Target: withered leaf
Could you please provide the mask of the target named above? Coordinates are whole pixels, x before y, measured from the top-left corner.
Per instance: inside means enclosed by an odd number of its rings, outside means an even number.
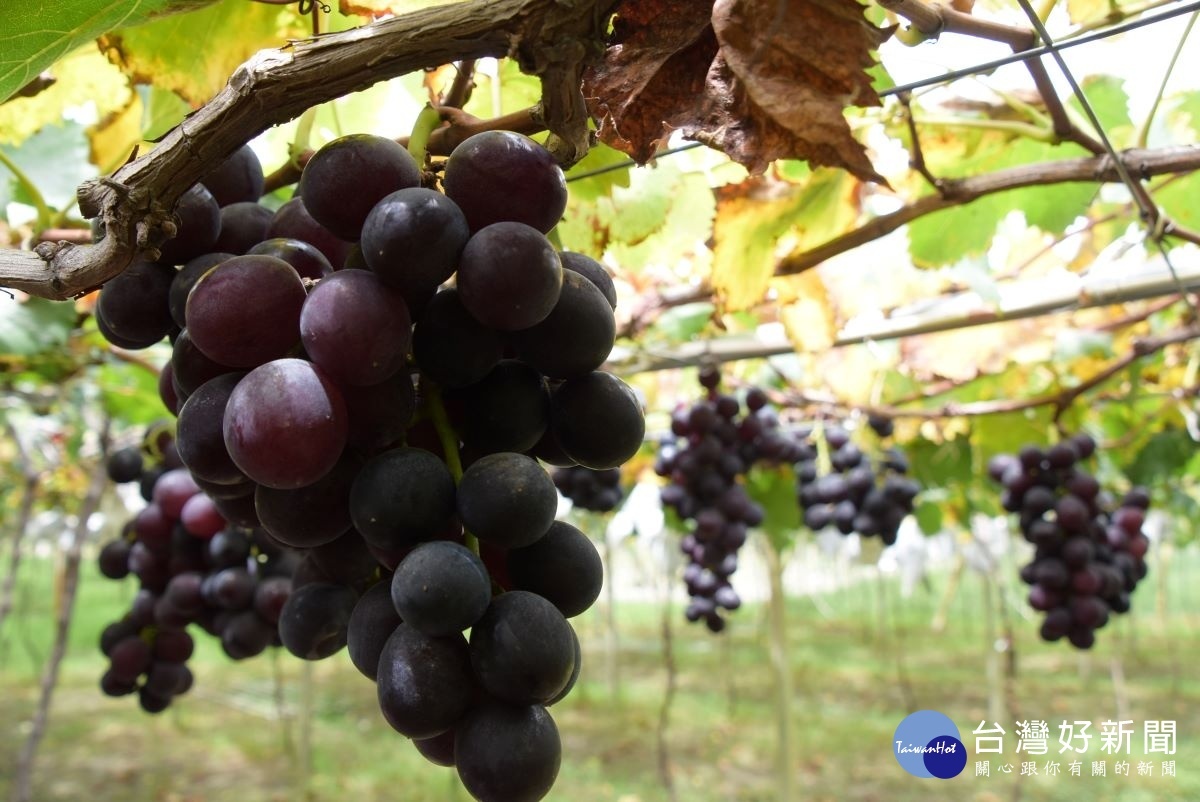
[[[615,19],[613,36],[603,64],[585,73],[585,91],[591,115],[598,121],[600,138],[611,146],[629,154],[641,164],[649,160],[672,131],[692,120],[697,103],[705,91],[705,75],[718,51],[717,41],[711,26],[711,3],[703,0],[626,0]]]
[[[888,35],[865,21],[862,6],[852,0],[719,0],[713,5],[683,0],[629,0],[618,10],[613,41],[604,62],[585,75],[585,91],[602,140],[645,163],[673,130],[719,149],[754,172],[761,172],[773,160],[789,157],[846,169],[861,178],[882,182],[842,115],[844,107],[879,104],[866,69],[873,64],[871,53]]]

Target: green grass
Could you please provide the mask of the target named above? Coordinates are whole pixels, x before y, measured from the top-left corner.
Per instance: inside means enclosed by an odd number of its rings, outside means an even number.
[[[1190,554],[1170,564],[1166,617],[1157,613],[1154,575],[1137,594],[1134,615],[1102,631],[1095,651],[1081,656],[1063,644],[1042,644],[1022,604],[1010,607],[1015,675],[1005,677],[1006,655],[991,651],[1002,620],[989,624],[982,580],[965,576],[943,633],[929,627],[947,578],[939,575],[905,599],[892,581],[870,582],[814,600],[793,598],[787,606],[795,748],[792,769],[796,799],[865,802],[1110,800],[1124,802],[1200,799],[1200,683],[1196,673],[1200,558]],[[39,754],[35,782],[36,800],[207,801],[388,800],[407,802],[466,800],[451,771],[427,765],[377,714],[373,685],[354,670],[343,654],[308,668],[286,654],[233,664],[210,639],[201,640],[193,664],[197,686],[161,717],[145,716],[131,698],[108,700],[96,688],[104,663],[94,644],[102,626],[122,613],[133,590],[87,571],[48,731]],[[671,617],[679,685],[665,738],[678,799],[694,802],[775,800],[776,695],[762,607],[750,605],[739,611],[722,639],[684,623],[677,608]],[[669,799],[659,776],[656,729],[667,676],[662,661],[661,610],[655,605],[629,603],[620,608],[622,698],[612,700],[604,671],[603,622],[599,606],[577,620],[586,662],[576,692],[554,710],[564,742],[564,766],[550,799],[574,802],[644,802]],[[1118,715],[1113,666],[1123,671],[1125,717],[1134,719],[1133,766],[1142,756],[1141,725],[1147,718],[1178,721],[1177,778],[1150,777],[1114,777],[1114,758],[1101,753],[1097,738],[1085,757],[1084,778],[1003,776],[974,777],[973,729],[980,720],[992,721],[998,701],[1008,760],[1016,764],[1013,720],[1038,717],[1051,723],[1050,756],[1057,752],[1057,722],[1063,719],[1101,721]],[[15,616],[0,636],[0,790],[3,799],[37,699],[38,676],[53,631],[54,566],[31,558],[25,567]],[[925,708],[941,710],[958,724],[971,755],[965,773],[950,781],[919,780],[904,773],[891,756],[892,733],[907,711]],[[306,770],[302,745],[304,699],[311,708],[311,768]],[[1091,778],[1090,760],[1108,759],[1108,778]],[[276,671],[287,715],[278,716]]]

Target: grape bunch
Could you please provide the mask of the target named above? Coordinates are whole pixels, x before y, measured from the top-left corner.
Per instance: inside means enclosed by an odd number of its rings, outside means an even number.
[[[101,680],[101,691],[113,697],[137,693],[141,707],[152,714],[166,710],[172,699],[190,689],[194,677],[186,664],[195,644],[186,627],[194,623],[219,640],[227,655],[238,660],[255,656],[278,642],[275,624],[288,597],[296,561],[262,532],[254,533],[228,525],[214,505],[179,464],[168,429],[153,426],[142,447],[129,447],[112,453],[107,464],[110,479],[119,483],[139,481],[147,505],[123,527],[122,536],[101,547],[98,566],[105,577],[121,580],[132,573],[140,583],[127,615],[103,629],[99,647],[111,663]],[[146,451],[160,456],[147,467]]]
[[[554,484],[561,494],[572,502],[574,506],[584,510],[603,513],[612,511],[619,505],[624,494],[621,484],[621,475],[619,469],[594,470],[580,466],[555,468],[552,474]]]
[[[1131,608],[1130,595],[1147,573],[1145,558],[1150,542],[1142,530],[1150,499],[1144,488],[1132,488],[1116,506],[1094,476],[1080,464],[1094,454],[1097,443],[1083,432],[1046,449],[1033,445],[1024,446],[1017,455],[1000,455],[989,461],[988,475],[1004,487],[1000,502],[1006,511],[1017,514],[1022,536],[1036,548],[1033,559],[1020,570],[1022,581],[1031,586],[1028,598],[1031,607],[1045,614],[1039,634],[1048,642],[1066,638],[1075,648],[1088,649],[1095,643],[1095,630],[1104,626],[1112,613],[1125,613]]]
[[[176,210],[180,230],[156,262],[139,262],[102,288],[96,312],[101,331],[120,347],[142,347],[170,336],[174,352],[159,381],[164,403],[177,413],[178,451],[183,463],[226,521],[260,529],[301,557],[278,622],[278,636],[290,653],[319,660],[347,647],[354,664],[376,682],[384,719],[435,763],[455,766],[468,792],[480,799],[538,799],[547,794],[557,773],[562,745],[547,709],[572,687],[581,665],[578,641],[568,619],[593,604],[603,575],[597,551],[578,530],[556,521],[555,484],[541,464],[615,470],[641,447],[645,428],[641,406],[630,386],[600,369],[614,344],[616,292],[604,267],[585,256],[556,250],[546,237],[566,208],[565,176],[545,149],[517,133],[494,131],[473,135],[427,173],[405,149],[385,137],[350,135],[327,144],[307,162],[294,198],[269,217],[244,195],[219,209],[215,238],[200,235],[184,201]],[[192,200],[212,212],[215,180],[209,176]],[[254,173],[242,156],[217,172]]]
[[[662,502],[676,511],[680,518],[693,523],[692,531],[681,540],[680,549],[689,561],[683,573],[690,600],[684,614],[689,622],[703,621],[713,633],[722,631],[726,624],[722,611],[735,611],[742,602],[729,580],[738,567],[738,551],[746,541],[748,529],[763,523],[763,509],[750,499],[741,481],[756,462],[793,463],[806,454],[802,439],[784,430],[761,389],[751,388],[745,398],[746,411],[735,396],[719,392],[720,375],[718,370],[708,365],[700,370],[699,381],[706,395],[690,407],[681,406],[672,414],[671,429],[675,439],[661,443],[655,466],[656,473],[671,480],[661,491]]]
[[[824,426],[824,438],[829,454],[829,472],[821,473],[816,448],[810,447],[794,467],[797,479],[797,498],[803,512],[805,524],[814,531],[833,525],[845,536],[855,532],[863,536],[878,536],[885,545],[895,544],[901,521],[913,511],[919,485],[907,475],[909,462],[897,449],[887,449],[875,460],[852,441],[847,430],[837,423]],[[881,438],[891,434],[891,420],[871,419],[870,426]]]

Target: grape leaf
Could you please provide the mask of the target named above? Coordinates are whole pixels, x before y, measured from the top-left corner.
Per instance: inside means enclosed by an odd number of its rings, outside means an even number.
[[[65,347],[77,316],[72,305],[31,298],[23,302],[6,299],[0,302],[0,353],[32,356],[44,351]]]
[[[144,112],[140,95],[133,93],[125,107],[113,112],[87,131],[90,144],[89,160],[104,173],[110,172],[130,156],[132,148],[142,141],[142,124]]]
[[[796,500],[795,475],[791,467],[773,467],[759,466],[746,473],[745,489],[751,499],[762,507],[765,518],[760,526],[776,549],[782,551],[790,546],[801,525],[799,506]]]
[[[157,87],[172,90],[194,105],[202,104],[218,91],[237,67],[258,50],[282,45],[290,38],[300,38],[306,33],[303,21],[292,8],[237,0],[221,0],[201,10],[167,17],[101,36],[100,42],[110,59],[137,82],[153,83]]]
[[[113,29],[142,22],[159,13],[195,7],[210,0],[45,0],[19,9],[7,9],[3,52],[0,56],[0,102],[8,99],[40,72],[80,46]]]
[[[1174,180],[1153,194],[1154,199],[1163,211],[1173,220],[1184,227],[1194,229],[1200,226],[1200,205],[1196,202],[1200,194],[1200,173],[1195,173]]]
[[[647,333],[647,339],[659,335],[669,342],[680,343],[693,340],[706,328],[715,310],[714,304],[708,302],[696,302],[671,308],[658,317]]]
[[[1125,147],[1131,145],[1134,131],[1128,108],[1129,97],[1125,89],[1125,79],[1107,75],[1092,75],[1083,79],[1081,88],[1107,135],[1116,147]],[[1072,98],[1069,104],[1082,114],[1084,110],[1076,98]]]
[[[155,376],[140,365],[116,361],[102,364],[97,370],[95,382],[100,388],[102,402],[107,414],[130,425],[145,425],[161,419],[163,415],[162,403],[158,394],[158,382]]]
[[[143,105],[142,135],[146,141],[155,141],[181,122],[191,110],[190,106],[175,93],[155,86],[138,86],[138,93]]]
[[[1170,429],[1155,433],[1124,469],[1133,484],[1150,486],[1158,484],[1174,482],[1195,454],[1195,444],[1185,430]]]
[[[799,352],[814,353],[824,351],[833,345],[837,332],[837,321],[827,286],[818,271],[806,271],[801,274],[774,280],[771,285],[776,289],[780,320],[789,338]]]
[[[714,225],[713,286],[722,296],[728,310],[744,309],[760,301],[773,275],[777,259],[775,251],[778,240],[785,234],[792,233],[797,248],[813,245],[831,238],[852,224],[857,214],[854,189],[857,183],[840,170],[818,170],[811,173],[801,187],[756,176],[718,189],[717,217]]]
[[[77,188],[81,182],[96,175],[97,171],[88,161],[88,148],[84,129],[76,123],[46,126],[15,149],[3,148],[7,156],[18,166],[52,209],[64,209],[75,200]],[[28,203],[32,200],[17,180],[0,167],[0,211],[9,200]]]
[[[32,97],[14,97],[0,106],[0,144],[18,145],[46,125],[60,122],[67,107],[94,103],[98,115],[103,116],[127,103],[131,94],[127,78],[106,60],[93,43],[89,42],[57,62],[50,71],[55,79],[55,84]]]
[[[604,62],[585,73],[585,92],[592,114],[600,123],[600,139],[645,164],[674,130],[718,149],[758,173],[772,160],[797,157],[819,165],[843,167],[863,179],[881,181],[861,146],[852,136],[842,113],[845,105],[879,105],[868,69],[875,63],[871,53],[888,35],[864,20],[862,6],[840,0],[718,0],[710,13],[706,4],[681,0],[628,0],[619,9]]]
[[[1113,4],[1108,0],[1067,0],[1067,9],[1069,17],[1072,23],[1076,24],[1100,18],[1112,10]]]

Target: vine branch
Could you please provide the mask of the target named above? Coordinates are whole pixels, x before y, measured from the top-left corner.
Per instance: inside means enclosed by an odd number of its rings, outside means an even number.
[[[1185,327],[1160,336],[1141,338],[1134,341],[1130,350],[1101,370],[1077,384],[1055,392],[1029,398],[992,400],[962,403],[950,402],[934,408],[910,409],[894,405],[849,405],[834,398],[793,388],[782,396],[787,405],[808,405],[833,410],[853,409],[869,415],[892,419],[901,418],[932,420],[1005,414],[1047,406],[1054,407],[1056,420],[1081,396],[1123,372],[1138,360],[1158,352],[1171,345],[1200,339],[1200,328]]]
[[[96,244],[42,243],[33,251],[0,250],[0,285],[62,301],[95,288],[122,271],[140,253],[153,257],[173,228],[169,212],[180,195],[244,143],[271,126],[292,119],[310,107],[415,70],[472,58],[513,56],[525,71],[541,77],[543,121],[552,134],[548,144],[559,160],[569,164],[584,155],[589,145],[586,110],[580,87],[582,68],[601,50],[607,18],[617,0],[472,0],[380,20],[362,27],[260,52],[238,68],[214,98],[165,135],[156,149],[122,166],[113,176],[84,183],[78,191],[80,211],[87,217],[99,217],[106,236]]]
[[[806,271],[835,256],[882,237],[908,223],[935,212],[967,204],[984,196],[1019,188],[1074,182],[1116,183],[1121,180],[1114,161],[1107,155],[1029,164],[962,179],[941,179],[940,193],[925,196],[895,211],[872,219],[861,226],[811,249],[789,254],[776,265],[775,275],[792,275]],[[1120,154],[1136,177],[1145,178],[1157,175],[1190,172],[1200,168],[1200,146],[1188,145],[1149,149],[1129,149]],[[1168,221],[1163,233],[1200,245],[1200,234]]]

